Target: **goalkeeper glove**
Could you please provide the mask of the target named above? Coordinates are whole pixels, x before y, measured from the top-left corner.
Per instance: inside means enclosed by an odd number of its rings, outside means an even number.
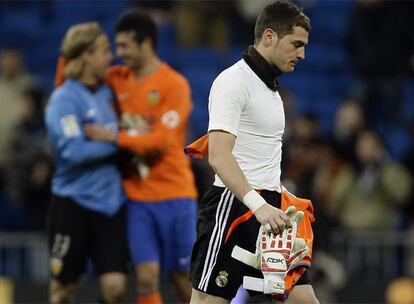
[[[285,212],[291,219],[292,227],[284,230],[282,234],[276,235],[270,233],[263,225],[260,229],[256,246],[256,251],[254,254],[235,245],[232,253],[232,257],[248,265],[261,270],[263,274],[264,279],[248,277],[244,277],[243,286],[247,289],[251,289],[264,292],[266,294],[283,294],[285,289],[284,279],[288,271],[292,269],[296,264],[308,254],[309,250],[304,240],[300,238],[296,238],[297,227],[304,215],[303,211],[296,212],[296,207],[290,206]]]

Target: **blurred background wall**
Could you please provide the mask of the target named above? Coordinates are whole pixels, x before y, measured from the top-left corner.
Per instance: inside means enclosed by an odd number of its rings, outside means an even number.
[[[284,99],[287,122],[284,139],[283,182],[287,188],[298,195],[312,199],[318,219],[314,226],[316,237],[314,266],[311,274],[320,303],[397,303],[399,295],[408,303],[414,303],[412,279],[414,275],[414,198],[412,189],[414,168],[414,51],[414,1],[350,0],[308,0],[294,2],[303,7],[312,23],[309,45],[306,49],[306,59],[297,66],[294,73],[280,77],[281,93]],[[160,28],[159,55],[188,78],[192,87],[194,109],[191,118],[188,142],[206,133],[208,118],[207,105],[210,85],[218,73],[238,60],[253,40],[253,29],[256,15],[270,0],[201,1],[98,1],[94,0],[76,1],[45,0],[41,1],[4,1],[0,1],[0,304],[13,297],[16,303],[39,303],[47,301],[48,259],[44,230],[49,199],[49,185],[53,167],[53,160],[47,145],[43,117],[43,110],[53,86],[54,73],[61,40],[69,25],[89,21],[98,21],[113,39],[113,26],[121,13],[132,6],[147,10],[152,14]],[[210,183],[212,174],[206,174],[206,161],[194,161],[193,166],[201,195]],[[91,283],[81,289],[78,300],[84,302],[96,291],[94,273],[91,268],[85,279]],[[165,280],[164,289],[168,291],[169,281]]]

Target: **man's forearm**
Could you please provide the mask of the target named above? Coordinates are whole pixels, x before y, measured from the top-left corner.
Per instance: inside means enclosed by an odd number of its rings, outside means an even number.
[[[254,212],[266,203],[266,202],[256,191],[252,189],[247,180],[244,174],[231,153],[221,153],[216,157],[210,158],[210,163],[217,174],[229,190],[253,212]]]
[[[290,220],[281,210],[274,207],[267,203],[262,196],[251,187],[246,177],[237,162],[232,153],[235,141],[234,135],[225,132],[217,131],[213,131],[209,133],[209,162],[212,167],[226,187],[248,208],[252,211],[260,224],[269,226],[273,233],[277,234],[283,231],[286,226],[290,226]]]
[[[216,156],[212,155],[209,156],[209,162],[213,169],[227,188],[241,201],[248,191],[252,190],[244,174],[234,158],[233,154],[229,153],[219,153],[221,154]]]
[[[237,162],[232,153],[234,146],[236,137],[229,133],[221,131],[213,131],[209,133],[209,161],[214,170],[228,189],[253,212],[254,212],[264,205],[266,205],[266,201],[250,186],[246,177]]]

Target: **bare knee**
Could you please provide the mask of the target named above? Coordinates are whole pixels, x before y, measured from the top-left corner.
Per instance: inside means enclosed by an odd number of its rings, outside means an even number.
[[[193,287],[192,291],[190,304],[200,304],[204,303],[209,304],[226,304],[230,303],[230,300],[229,300],[219,297],[207,294],[203,292],[196,290]]]
[[[121,273],[111,272],[113,273],[108,273],[101,275],[100,279],[101,289],[102,295],[106,302],[111,303],[121,303],[123,300],[126,292],[127,278],[125,274]]]
[[[313,288],[311,285],[298,285],[300,286],[295,286],[289,295],[289,299],[285,302],[288,304],[319,304],[319,302],[315,295]]]
[[[73,298],[77,285],[78,284],[63,284],[59,282],[56,280],[52,280],[49,287],[49,299],[50,303],[54,304],[69,303]]]
[[[187,303],[189,298],[190,299],[191,295],[191,285],[189,279],[189,272],[171,272],[171,277],[177,292],[181,299],[187,299]]]
[[[158,263],[143,263],[135,266],[135,270],[137,278],[137,289],[140,294],[151,294],[159,291],[159,279],[160,273],[159,275],[160,269]]]
[[[319,304],[319,303],[318,299],[315,296],[310,298],[304,297],[301,299],[297,299],[293,300],[289,299],[286,301],[286,304]]]
[[[290,300],[287,301],[286,304],[320,304],[316,296],[313,296],[309,297],[304,297],[300,299]]]

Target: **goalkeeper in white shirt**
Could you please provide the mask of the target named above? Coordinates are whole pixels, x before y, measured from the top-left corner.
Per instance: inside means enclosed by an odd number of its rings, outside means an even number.
[[[304,215],[293,208],[285,213],[281,208],[282,188],[280,184],[282,144],[285,121],[283,102],[278,92],[276,77],[283,73],[293,72],[296,64],[304,58],[310,27],[310,20],[300,9],[290,2],[279,1],[265,7],[256,21],[254,45],[249,47],[243,58],[218,76],[212,85],[209,98],[209,123],[208,146],[209,162],[216,174],[215,181],[200,203],[197,230],[197,240],[193,248],[191,267],[192,294],[191,303],[229,303],[236,294],[245,277],[258,279],[259,283],[244,286],[271,295],[283,295],[284,283],[279,284],[290,269],[301,266],[298,262],[309,250],[303,239],[296,239],[296,226]],[[290,288],[287,304],[318,303],[305,270]],[[282,267],[274,266],[280,262]]]

